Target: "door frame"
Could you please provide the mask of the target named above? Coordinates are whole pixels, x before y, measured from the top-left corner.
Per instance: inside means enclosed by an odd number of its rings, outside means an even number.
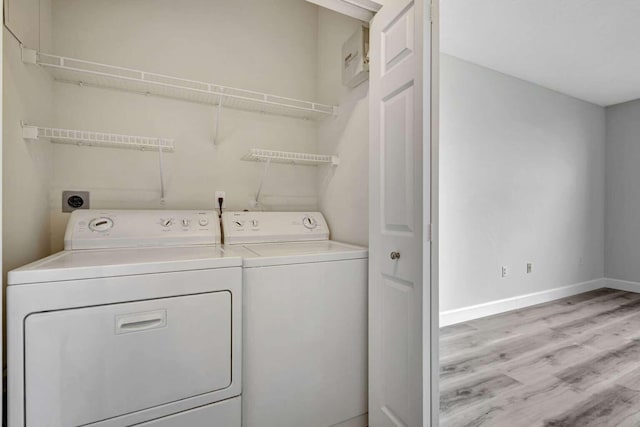
[[[439,426],[439,404],[440,400],[439,373],[440,369],[439,358],[439,229],[439,162],[440,72],[440,0],[429,0],[431,5],[430,9],[431,21],[431,116],[430,138],[431,166],[430,206],[431,214],[431,236],[430,307],[430,330],[431,374],[427,385],[422,386],[430,388],[431,426],[435,427]]]
[[[0,292],[0,322],[2,329],[3,336],[5,336],[6,322],[5,323],[4,296],[6,290],[5,275],[6,271],[2,271],[1,278],[2,288]],[[4,102],[0,102],[0,184],[2,184],[3,169],[2,166],[3,161],[2,154],[4,126],[3,114]],[[4,30],[0,34],[0,74],[3,74],[4,60]],[[5,349],[3,345],[5,339],[0,339],[0,358],[2,361],[3,383],[6,377],[4,375],[6,364]],[[3,386],[2,397],[0,404],[0,422],[4,421],[6,396]],[[0,185],[0,235],[2,235],[3,214],[2,203],[3,198],[2,185]],[[0,99],[4,100],[4,94],[3,81],[3,77],[0,81]],[[0,21],[4,23],[4,7],[0,12]],[[3,260],[3,245],[0,243],[0,260]]]

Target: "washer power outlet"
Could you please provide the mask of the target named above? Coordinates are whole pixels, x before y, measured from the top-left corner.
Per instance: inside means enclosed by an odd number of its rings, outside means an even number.
[[[220,197],[221,198],[223,199],[223,203],[222,207],[223,209],[226,208],[226,192],[224,191],[216,191],[215,194],[215,208],[218,209],[219,207],[218,201]]]
[[[71,212],[77,209],[90,209],[90,193],[87,191],[62,191],[62,212]]]

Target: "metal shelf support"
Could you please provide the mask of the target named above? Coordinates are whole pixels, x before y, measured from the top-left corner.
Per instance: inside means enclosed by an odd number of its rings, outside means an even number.
[[[161,204],[164,205],[165,199],[165,191],[164,152],[174,152],[174,144],[173,140],[169,139],[124,135],[118,134],[76,130],[40,127],[26,124],[25,122],[21,122],[23,139],[32,140],[48,139],[52,142],[88,146],[137,149],[145,151],[158,151],[159,155],[159,164]]]
[[[295,165],[315,166],[322,165],[327,165],[335,168],[340,163],[338,155],[326,155],[269,150],[257,149],[255,148],[250,150],[248,154],[242,157],[242,160],[258,162],[264,162],[264,167],[254,202],[254,207],[259,206],[259,199],[262,192],[263,186],[266,180],[270,166],[273,162]]]

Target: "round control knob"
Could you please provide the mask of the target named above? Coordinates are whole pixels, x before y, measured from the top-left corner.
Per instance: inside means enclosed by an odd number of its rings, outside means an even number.
[[[252,227],[258,227],[259,223],[259,221],[254,219],[250,221]]]
[[[237,220],[233,222],[235,223],[233,224],[235,224],[237,228],[240,228],[244,226],[244,222],[242,221]]]
[[[191,223],[191,219],[185,218],[183,218],[181,222],[183,227],[189,227]]]
[[[400,253],[396,251],[392,251],[390,255],[391,260],[396,260],[400,259]]]
[[[313,217],[305,216],[302,221],[304,226],[308,229],[312,230],[316,228],[318,224],[317,223],[317,222]]]
[[[204,217],[201,217],[199,220],[199,225],[204,227],[205,225],[206,227],[209,223],[209,222],[208,218]]]
[[[107,217],[99,217],[92,219],[89,223],[89,229],[93,231],[102,232],[110,230],[114,224],[112,219]]]
[[[173,219],[164,219],[162,220],[161,221],[161,225],[166,228],[167,227],[169,227],[174,224]]]

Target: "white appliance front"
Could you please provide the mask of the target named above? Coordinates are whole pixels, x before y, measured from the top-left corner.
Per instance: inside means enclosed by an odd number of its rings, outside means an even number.
[[[240,396],[229,399],[166,417],[136,425],[139,427],[240,427],[241,400]]]
[[[229,212],[222,215],[226,249],[243,257],[243,394],[242,405],[243,427],[362,427],[367,425],[367,362],[368,358],[367,337],[368,252],[366,248],[330,241],[328,227],[321,212]]]
[[[144,425],[205,427],[205,419],[217,420],[227,427],[241,427],[242,261],[239,256],[230,255],[213,243],[221,241],[215,213],[211,211],[150,211],[145,215],[138,211],[86,211],[71,216],[67,235],[78,239],[68,242],[70,247],[83,248],[64,251],[9,272],[7,292],[8,427],[67,427],[72,426],[117,427]],[[135,236],[140,236],[144,247],[134,247]]]
[[[234,267],[110,277],[42,283],[14,284],[7,287],[8,375],[8,427],[65,427],[85,424],[102,427],[125,427],[176,414],[238,396],[241,392],[242,296],[240,258]],[[240,427],[241,413],[237,410],[235,423],[228,427]],[[171,427],[190,424],[178,422]]]
[[[244,313],[243,318],[243,427],[325,427],[329,426],[362,427],[367,425],[367,281],[368,261],[362,259],[243,268]]]
[[[231,339],[232,305],[230,291],[221,291],[202,294],[30,314],[25,320],[25,362],[26,418],[28,426],[80,426],[227,388],[231,383]]]

